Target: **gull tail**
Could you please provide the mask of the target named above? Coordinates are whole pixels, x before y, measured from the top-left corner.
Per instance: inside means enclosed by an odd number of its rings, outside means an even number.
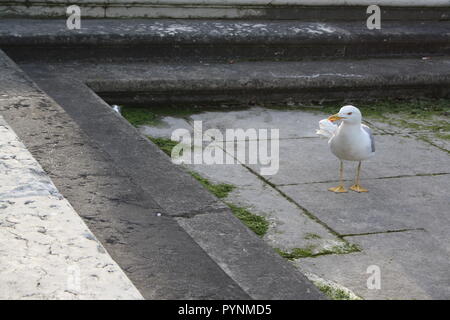
[[[320,121],[319,122],[319,128],[320,129],[316,130],[316,134],[323,138],[331,138],[335,133],[338,127],[338,126],[334,124],[330,121],[328,119],[324,119]]]

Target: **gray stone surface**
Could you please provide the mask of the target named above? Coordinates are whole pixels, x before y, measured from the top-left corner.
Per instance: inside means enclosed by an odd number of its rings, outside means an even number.
[[[237,187],[225,200],[248,209],[253,213],[265,217],[271,224],[264,238],[271,246],[288,252],[296,248],[314,248],[313,253],[327,248],[342,241],[331,231],[343,236],[349,243],[358,245],[361,251],[347,254],[333,254],[310,258],[297,259],[294,264],[312,279],[319,277],[342,286],[367,299],[432,299],[449,297],[448,286],[449,249],[448,225],[448,200],[447,189],[449,170],[448,154],[432,144],[446,142],[438,139],[431,144],[419,138],[435,136],[428,132],[419,133],[368,119],[377,134],[377,154],[375,158],[364,163],[362,186],[369,188],[369,193],[334,194],[326,190],[337,183],[337,160],[331,154],[325,140],[307,136],[309,131],[295,130],[314,125],[325,116],[320,114],[303,117],[301,111],[284,111],[253,108],[249,110],[195,113],[190,120],[204,120],[203,128],[219,128],[223,133],[226,128],[273,128],[279,126],[287,133],[280,141],[282,146],[280,171],[277,175],[264,177],[270,181],[278,183],[275,189],[241,165],[188,165],[188,169],[197,172],[214,183],[231,183]],[[368,276],[365,269],[374,264],[381,268],[382,290],[369,290],[366,283]],[[347,162],[346,173],[348,187],[353,181],[355,165]],[[320,239],[310,239],[311,234],[319,235]],[[284,112],[290,116],[286,118],[278,116]],[[300,154],[299,147],[310,155]]]
[[[342,240],[338,238],[321,225],[307,216],[304,211],[287,200],[269,186],[254,175],[241,165],[238,164],[234,165],[227,165],[225,169],[222,165],[191,165],[187,166],[188,169],[198,173],[203,177],[214,183],[226,183],[234,185],[236,187],[224,200],[238,206],[246,208],[252,213],[266,218],[270,225],[267,233],[263,237],[271,247],[280,249],[284,251],[290,251],[295,248],[301,248],[314,247],[313,253],[317,253],[335,246],[343,246],[344,244]]]
[[[91,63],[76,61],[74,56],[75,62],[55,63],[46,64],[23,61],[21,65],[26,71],[37,75],[47,72],[69,75],[76,75],[87,83],[97,93],[113,104],[127,103],[131,102],[147,106],[156,104],[165,105],[169,102],[183,106],[195,104],[208,105],[212,102],[230,104],[236,103],[265,102],[289,103],[294,102],[304,103],[309,100],[354,99],[372,97],[380,98],[388,96],[401,97],[410,97],[430,93],[441,96],[447,96],[447,81],[450,70],[450,63],[446,57],[437,57],[430,60],[423,60],[414,58],[322,61],[248,62],[223,63],[203,61],[190,62],[173,60],[169,63],[143,62],[142,61],[117,63],[105,61]],[[15,60],[22,60],[19,55],[15,54]],[[56,60],[60,60],[64,53],[60,53]]]
[[[447,138],[445,139],[440,138],[439,136],[434,133],[420,133],[416,135],[421,139],[430,143],[442,149],[443,151],[450,152],[450,141],[448,137],[449,132],[443,134],[447,134]]]
[[[272,110],[259,107],[255,107],[247,110],[223,112],[206,112],[190,116],[191,121],[201,120],[203,123],[203,131],[212,128],[220,129],[224,133],[226,129],[235,129],[239,128],[244,130],[252,128],[257,130],[262,129],[278,129],[280,133],[280,138],[292,138],[317,137],[315,132],[317,128],[317,122],[328,116],[324,114],[313,114],[309,112],[281,110]]]
[[[196,216],[192,218],[177,218],[180,224],[200,245],[206,251],[210,253],[212,258],[234,279],[255,299],[299,299],[310,300],[323,298],[319,290],[302,275],[262,242],[248,229],[227,210],[223,212]]]
[[[69,196],[80,200],[80,212],[95,212],[95,216],[81,213],[96,229],[113,257],[121,259],[120,264],[148,297],[216,297],[221,298],[272,297],[306,297],[310,287],[303,277],[281,263],[271,250],[239,223],[226,208],[184,172],[170,165],[168,158],[109,109],[89,88],[114,104],[132,100],[141,104],[168,102],[256,102],[289,99],[288,103],[322,98],[326,87],[326,98],[405,96],[427,93],[448,95],[449,60],[445,57],[428,59],[370,59],[359,61],[248,62],[228,61],[232,57],[256,57],[273,59],[280,44],[293,43],[302,45],[281,54],[280,59],[303,56],[315,56],[325,53],[334,56],[371,56],[412,53],[419,57],[448,49],[446,23],[404,28],[391,23],[379,34],[351,24],[327,25],[324,31],[320,25],[303,24],[296,32],[296,22],[271,25],[268,30],[252,31],[252,24],[241,29],[240,22],[227,22],[231,30],[214,35],[214,29],[224,26],[222,22],[200,25],[196,23],[171,26],[171,22],[131,23],[125,26],[118,22],[88,22],[88,28],[69,35],[57,21],[46,21],[37,24],[42,35],[42,48],[32,51],[12,45],[31,45],[37,40],[26,24],[17,27],[13,21],[2,22],[4,33],[0,34],[0,41],[41,87],[49,92],[78,123],[87,135],[81,135],[62,109],[57,109],[58,118],[47,117],[56,105],[44,99],[40,104],[33,98],[6,100],[5,115],[14,120],[17,133],[35,149],[29,148],[48,170],[60,173],[55,179]],[[255,108],[245,112],[203,114],[214,127],[221,123],[214,118],[221,116],[228,126],[282,127],[281,166],[278,174],[268,178],[272,184],[256,183],[237,165],[219,173],[219,166],[192,167],[216,182],[235,183],[238,187],[227,200],[249,208],[271,220],[271,228],[264,239],[275,245],[288,249],[312,243],[303,236],[312,231],[331,241],[341,233],[382,232],[378,235],[345,237],[351,243],[373,236],[374,241],[360,242],[362,252],[348,255],[329,255],[303,261],[324,261],[316,270],[324,277],[339,282],[367,298],[395,298],[396,289],[401,297],[408,289],[414,298],[449,297],[441,283],[447,283],[444,261],[448,260],[447,175],[449,171],[447,153],[407,132],[395,130],[377,123],[377,156],[363,165],[363,185],[371,191],[367,194],[350,193],[340,196],[325,190],[336,182],[338,161],[329,152],[326,142],[310,135],[321,115],[308,115],[294,111],[271,111]],[[363,290],[364,282],[350,278],[352,272],[363,269],[374,258],[388,271],[388,279],[396,279],[386,292],[371,293]],[[55,148],[56,135],[72,130],[84,138],[75,141],[79,146],[61,144]],[[65,148],[78,158],[87,158],[74,168],[83,174],[64,176],[71,164],[65,159]],[[195,57],[195,61],[159,65],[156,61],[148,62],[150,47],[154,58]],[[414,237],[396,238],[407,232],[385,233],[398,228],[419,229],[425,234],[423,243]],[[85,59],[92,57],[91,44],[96,46],[96,57],[107,58],[100,63],[61,62],[62,57]],[[255,277],[262,274],[289,286],[272,293],[270,282],[255,283]],[[417,273],[410,271],[421,256],[428,258],[439,254],[434,267],[420,262]],[[132,50],[142,62],[118,63],[110,62],[127,56]],[[342,275],[333,275],[333,260],[342,258]],[[170,127],[187,124],[176,121],[156,134],[167,135]],[[407,249],[395,263],[389,263],[401,248]],[[436,272],[436,282],[418,273]],[[71,128],[58,131],[57,125],[62,120]],[[225,63],[209,62],[211,57],[228,59]],[[75,43],[87,45],[84,50],[72,50]],[[262,40],[270,41],[271,47],[258,47]],[[404,39],[414,39],[414,45],[405,47]],[[186,48],[195,40],[206,45]],[[35,58],[59,63],[28,62]],[[354,171],[346,170],[346,177],[353,179]],[[129,225],[139,225],[138,231],[129,231]],[[314,48],[303,49],[305,43],[314,44]],[[158,267],[168,264],[172,267],[159,271]],[[161,253],[158,259],[148,259],[156,253]],[[177,41],[181,46],[173,49],[172,42]],[[194,285],[184,280],[196,278]],[[414,252],[413,257],[405,255],[408,250]],[[110,44],[117,45],[117,50],[110,50]],[[17,76],[6,72],[6,79]],[[253,251],[242,250],[242,243]],[[57,155],[45,154],[55,149]],[[235,231],[237,237],[225,236]],[[328,41],[339,41],[335,47]],[[43,130],[43,123],[52,124]],[[189,267],[181,270],[187,260]],[[216,289],[226,287],[226,293]],[[307,213],[307,218],[296,213]]]
[[[163,117],[162,119],[158,120],[158,124],[153,126],[148,126],[144,125],[139,127],[139,130],[142,135],[149,136],[157,138],[166,138],[170,139],[173,131],[177,129],[187,129],[192,131],[192,127],[186,120],[178,118],[172,117]]]
[[[50,43],[55,44],[80,42],[78,44],[86,44],[112,42],[118,44],[152,40],[156,43],[164,42],[175,38],[185,43],[189,41],[214,43],[242,41],[248,43],[254,43],[261,39],[270,42],[274,41],[295,44],[295,40],[313,40],[317,43],[321,40],[331,45],[334,44],[332,40],[346,44],[383,38],[389,35],[385,42],[390,43],[395,43],[405,35],[420,37],[427,40],[430,44],[437,40],[445,40],[449,36],[444,33],[449,22],[422,22],[419,28],[415,22],[386,22],[381,30],[377,32],[370,30],[364,25],[347,21],[326,22],[284,21],[203,20],[179,20],[175,22],[169,19],[148,20],[144,19],[123,20],[117,19],[86,19],[81,30],[69,30],[66,25],[66,19],[1,19],[1,44],[8,44],[14,42],[18,44],[35,43],[39,40],[32,37],[36,32],[40,34],[39,44]],[[124,39],[123,35],[129,36]]]
[[[166,1],[162,0],[155,1],[145,0],[80,0],[76,3],[82,7],[83,17],[110,18],[171,18],[176,19],[185,18],[206,19],[204,18],[229,19],[296,19],[309,21],[340,20],[356,20],[361,21],[365,20],[365,8],[372,3],[363,0],[323,1],[292,0],[286,1],[252,0],[236,0],[214,1],[193,0],[177,1],[170,0]],[[436,20],[446,18],[448,11],[448,4],[446,0],[411,1],[407,2],[401,1],[386,0],[377,2],[381,7],[383,20]],[[67,0],[50,0],[50,5],[38,0],[10,0],[1,6],[0,16],[13,17],[66,17]]]
[[[360,194],[353,192],[342,194],[334,194],[326,190],[331,183],[305,184],[301,185],[280,187],[283,192],[312,212],[341,234],[348,234],[372,232],[410,228],[424,228],[444,241],[449,239],[445,232],[450,222],[448,216],[448,194],[446,186],[449,180],[449,174],[440,176],[431,176],[362,180],[362,185],[367,188],[370,192]]]
[[[188,174],[171,164],[169,158],[83,85],[67,78],[47,80],[44,72],[37,79],[40,87],[46,89],[66,110],[39,92],[39,99],[30,98],[12,107],[7,99],[2,102],[2,114],[9,119],[14,119],[15,128],[67,198],[75,204],[78,212],[91,227],[113,257],[136,285],[146,299],[247,299],[255,297],[279,299],[286,297],[297,299],[323,297],[311,283],[279,257],[256,236],[247,231],[234,235],[235,228],[229,229],[225,248],[219,244],[212,246],[204,246],[200,239],[219,239],[220,235],[215,227],[218,221],[207,218],[217,212],[231,216],[231,212]],[[251,281],[254,274],[264,274],[267,278],[282,279],[279,273],[286,273],[282,281],[283,287],[275,291],[265,283]],[[188,234],[172,216],[192,217],[185,220],[200,222],[199,226],[208,233],[200,232],[191,226]],[[246,249],[247,260],[227,259],[224,254],[239,256],[243,250],[242,243],[252,244],[252,249]],[[8,68],[18,68],[3,56],[0,56]],[[79,121],[84,133],[68,115]],[[243,230],[241,223],[233,219]],[[183,224],[187,230],[189,224]]]
[[[450,266],[449,251],[442,248],[443,240],[434,238],[430,232],[422,231],[409,231],[411,232],[386,233],[363,236],[349,237],[350,240],[363,248],[362,252],[343,255],[324,256],[315,258],[300,259],[294,262],[304,271],[310,272],[324,278],[329,279],[351,289],[358,295],[368,299],[448,299],[450,295],[450,289],[449,285],[450,277],[449,270]],[[371,274],[367,273],[367,268],[373,265],[380,267],[381,289],[368,289],[367,281]]]
[[[142,299],[142,296],[136,288],[88,228],[66,199],[61,195],[50,179],[0,115],[0,251],[2,255],[0,266],[0,299]]]
[[[0,85],[9,89],[2,92],[7,96],[0,100],[0,111],[2,116],[10,122],[18,135],[67,199],[71,202],[75,209],[146,299],[191,299],[195,298],[224,299],[248,299],[249,297],[233,280],[229,278],[173,219],[164,215],[165,211],[147,194],[130,179],[125,172],[115,165],[111,156],[106,153],[83,132],[60,106],[36,88],[17,67],[4,55],[0,51],[0,67],[5,71],[0,78]],[[24,83],[23,88],[10,85],[17,78],[18,83]]]
[[[376,153],[374,157],[362,163],[361,179],[423,174],[449,173],[448,154],[435,148],[429,144],[410,137],[383,135],[375,135]],[[330,182],[330,186],[339,179],[339,161],[330,151],[326,139],[315,138],[315,139],[280,140],[280,169],[276,175],[268,176],[267,179],[276,184],[298,184],[316,182]],[[356,170],[356,162],[345,161],[344,165],[345,171],[344,178],[353,181]],[[259,165],[251,165],[255,170],[259,171]]]

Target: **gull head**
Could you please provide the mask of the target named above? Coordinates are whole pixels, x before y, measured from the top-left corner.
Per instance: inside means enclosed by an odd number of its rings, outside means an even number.
[[[329,117],[328,120],[332,122],[339,120],[341,120],[346,123],[353,124],[360,124],[362,119],[362,117],[361,113],[359,109],[351,105],[346,105],[341,108],[339,112]]]

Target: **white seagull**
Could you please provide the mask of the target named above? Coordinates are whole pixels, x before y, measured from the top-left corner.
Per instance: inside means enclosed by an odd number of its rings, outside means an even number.
[[[367,126],[361,123],[362,117],[360,110],[354,106],[348,105],[342,107],[338,113],[320,121],[319,126],[318,135],[329,138],[328,143],[333,154],[340,159],[340,182],[339,186],[327,189],[330,191],[339,193],[347,191],[344,185],[343,170],[343,160],[359,162],[356,175],[355,184],[349,188],[357,192],[368,192],[368,190],[360,186],[360,176],[361,162],[373,156],[375,152],[374,138],[371,129]],[[332,122],[342,119],[342,123],[338,126]]]

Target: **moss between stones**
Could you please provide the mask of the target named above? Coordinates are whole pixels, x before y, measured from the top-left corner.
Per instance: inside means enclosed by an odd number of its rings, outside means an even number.
[[[278,248],[275,248],[275,251],[283,257],[289,260],[293,260],[303,258],[312,258],[324,255],[333,254],[344,254],[362,251],[357,245],[345,242],[343,245],[336,245],[328,249],[323,249],[318,251],[314,250],[318,247],[315,245],[310,245],[306,247],[302,248],[293,248],[290,252],[282,250]]]
[[[366,119],[372,118],[391,125],[418,131],[428,131],[436,134],[436,137],[442,139],[448,139],[450,128],[450,122],[448,118],[450,115],[450,99],[421,99],[409,100],[388,99],[379,101],[354,103],[359,108]],[[319,110],[330,114],[337,112],[341,105],[336,103],[332,104],[327,103]],[[305,108],[317,111],[317,108]]]
[[[357,298],[350,296],[347,292],[342,289],[338,288],[325,284],[317,282],[313,282],[318,288],[318,289],[326,295],[331,299],[336,300],[361,300],[361,298],[357,297]]]
[[[231,191],[235,189],[235,186],[230,184],[214,184],[209,181],[209,180],[194,172],[190,172],[191,175],[196,179],[207,189],[217,197],[223,199],[221,198],[226,198]]]
[[[437,138],[445,140],[450,140],[450,134],[445,134],[437,133],[436,136]]]
[[[122,116],[134,126],[137,127],[143,125],[154,125],[158,124],[160,118],[161,117],[146,108],[134,107],[128,107],[124,106],[126,107],[122,107],[121,112]]]
[[[322,238],[318,235],[313,233],[306,233],[306,236],[305,234],[304,239],[308,240],[311,239],[320,239]]]
[[[158,147],[170,157],[173,147],[174,147],[180,142],[173,141],[169,139],[165,138],[156,138],[149,136],[146,137],[158,146]]]
[[[269,223],[265,218],[252,213],[248,209],[226,202],[229,207],[235,216],[239,219],[251,230],[256,234],[261,237],[265,235],[268,231]],[[236,188],[234,185],[228,184],[212,184],[209,180],[194,172],[190,172],[193,177],[199,181],[202,185],[216,196],[222,199],[227,197],[230,192]]]
[[[256,234],[261,237],[266,234],[269,226],[269,222],[263,217],[254,214],[250,212],[246,209],[241,207],[236,206],[230,203],[226,203],[230,208],[235,216],[241,220],[244,224]]]
[[[408,100],[402,99],[385,99],[383,100],[357,102],[359,101],[352,102],[348,101],[327,102],[316,107],[298,106],[300,107],[288,107],[283,109],[301,109],[313,111],[319,111],[331,114],[337,113],[342,105],[349,104],[353,104],[359,108],[365,117],[381,117],[385,114],[402,114],[411,116],[417,118],[422,118],[426,119],[435,116],[449,116],[450,108],[450,99],[412,99]]]

